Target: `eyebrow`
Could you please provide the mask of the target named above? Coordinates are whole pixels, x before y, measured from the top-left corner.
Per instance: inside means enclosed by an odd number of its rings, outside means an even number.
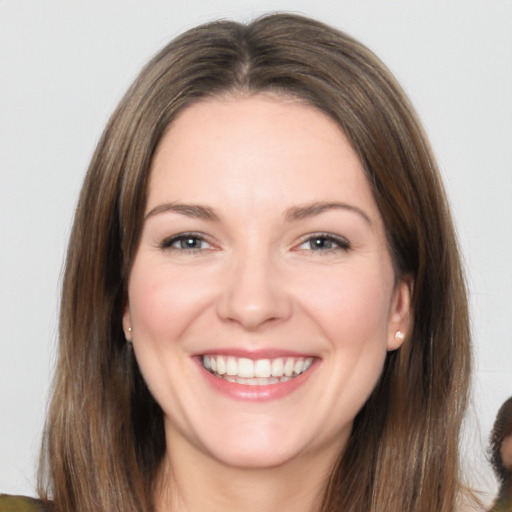
[[[373,225],[372,221],[368,215],[361,209],[355,206],[339,202],[314,202],[312,203],[300,206],[295,206],[289,209],[285,214],[285,219],[290,222],[300,220],[306,218],[315,216],[330,210],[341,209],[353,212],[360,216],[371,226]]]
[[[334,210],[338,209],[347,210],[355,213],[362,217],[371,227],[373,224],[369,216],[361,209],[355,206],[339,202],[315,202],[307,204],[295,206],[289,209],[285,212],[284,217],[287,222],[292,222],[315,216],[330,210]],[[206,206],[192,204],[170,203],[164,203],[155,207],[145,215],[144,220],[156,215],[167,212],[174,212],[189,217],[204,220],[216,222],[220,221],[220,217],[213,208]]]
[[[189,217],[211,221],[219,221],[219,217],[212,208],[205,206],[189,204],[169,203],[165,203],[155,207],[145,215],[144,220],[146,220],[151,217],[166,212],[174,212]]]

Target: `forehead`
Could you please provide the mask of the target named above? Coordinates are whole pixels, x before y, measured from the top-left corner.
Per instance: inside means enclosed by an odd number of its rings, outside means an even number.
[[[258,95],[249,97],[212,99],[197,102],[184,110],[170,126],[161,140],[153,159],[151,170],[148,210],[163,201],[177,200],[209,203],[217,201],[225,204],[231,199],[244,198],[244,203],[253,207],[266,207],[270,202],[305,203],[313,200],[322,201],[350,200],[364,206],[373,217],[379,216],[363,167],[345,135],[334,121],[318,109],[289,99]]]

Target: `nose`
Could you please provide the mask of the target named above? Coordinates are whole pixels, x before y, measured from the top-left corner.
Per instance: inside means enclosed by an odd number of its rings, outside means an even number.
[[[276,324],[289,318],[292,313],[292,301],[286,290],[283,273],[268,255],[258,254],[241,256],[238,261],[233,261],[229,271],[227,280],[223,285],[223,290],[218,300],[217,311],[220,318],[224,321],[235,322],[248,331],[254,331],[270,324]]]

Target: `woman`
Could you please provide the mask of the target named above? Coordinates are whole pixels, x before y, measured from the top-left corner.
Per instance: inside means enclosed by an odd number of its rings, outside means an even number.
[[[470,364],[466,294],[452,222],[436,166],[414,112],[393,77],[369,50],[344,34],[312,20],[292,15],[271,15],[245,25],[223,21],[195,28],[170,43],[146,66],[109,121],[86,176],[69,245],[61,304],[60,353],[41,461],[40,496],[57,511],[196,510],[453,511],[459,499],[458,435],[466,404]]]
[[[500,488],[494,504],[490,510],[497,512],[506,512],[512,510],[512,396],[503,403],[498,412],[490,439],[490,460],[495,473],[500,483]]]

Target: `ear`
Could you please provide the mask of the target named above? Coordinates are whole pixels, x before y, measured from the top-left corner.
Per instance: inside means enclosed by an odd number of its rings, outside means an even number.
[[[132,328],[131,315],[130,310],[128,302],[125,307],[125,309],[122,320],[124,334],[126,339],[128,342],[132,342],[133,338],[132,337]]]
[[[410,333],[412,326],[410,318],[411,314],[411,300],[413,288],[413,283],[412,278],[405,277],[396,284],[393,296],[390,312],[388,328],[387,345],[387,350],[392,351],[398,349]]]

